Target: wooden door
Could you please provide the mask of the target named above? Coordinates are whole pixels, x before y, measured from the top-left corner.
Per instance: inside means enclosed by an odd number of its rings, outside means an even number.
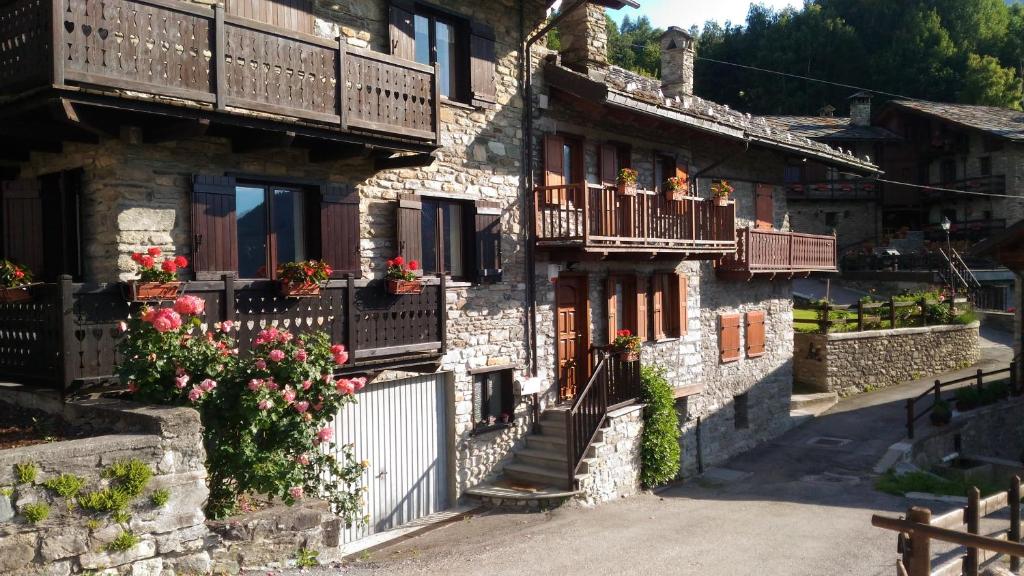
[[[588,374],[586,356],[589,343],[587,326],[586,299],[587,282],[586,277],[559,277],[556,290],[557,296],[556,334],[559,387],[559,399],[571,399],[580,387],[584,385]]]

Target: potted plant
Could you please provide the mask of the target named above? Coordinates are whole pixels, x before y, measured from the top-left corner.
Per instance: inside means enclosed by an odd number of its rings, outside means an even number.
[[[726,180],[716,180],[711,185],[711,190],[716,206],[726,206],[734,190],[733,186]]]
[[[11,303],[26,302],[31,300],[31,295],[25,288],[31,284],[32,278],[31,272],[26,268],[18,265],[8,260],[4,259],[0,261],[0,303]]]
[[[400,255],[387,261],[387,271],[386,275],[387,283],[387,289],[390,294],[421,294],[423,287],[423,282],[417,279],[417,272],[419,269],[419,263],[415,260],[411,260],[406,264],[405,259]]]
[[[157,267],[157,259],[163,254],[159,247],[151,247],[145,253],[137,252],[132,254],[131,258],[139,268],[139,279],[128,281],[129,293],[129,299],[136,302],[147,301],[174,300],[180,293],[182,284],[177,278],[178,270],[188,267],[188,260],[183,256],[167,257]]]
[[[616,332],[616,336],[611,345],[612,352],[616,354],[621,362],[633,362],[639,360],[640,355],[641,341],[639,337],[632,335],[631,330],[626,329]]]
[[[669,201],[681,201],[687,196],[689,188],[687,178],[684,176],[675,176],[667,179],[663,184],[666,200]]]
[[[288,297],[307,297],[316,296],[320,293],[321,285],[328,280],[333,271],[330,265],[325,262],[316,260],[289,262],[280,265],[277,269],[277,275],[281,295]]]
[[[618,172],[617,181],[617,189],[620,194],[626,196],[635,196],[637,191],[638,171],[631,168],[623,168]]]
[[[950,423],[952,419],[952,411],[947,401],[940,400],[935,402],[932,410],[929,414],[930,421],[935,426],[944,426]]]

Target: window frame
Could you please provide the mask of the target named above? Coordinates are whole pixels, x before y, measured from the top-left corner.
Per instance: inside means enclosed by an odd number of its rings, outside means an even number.
[[[667,272],[655,272],[649,279],[651,327],[655,341],[671,340],[684,337],[688,332],[688,303],[689,277],[685,274],[673,271]],[[680,289],[685,284],[686,295]]]
[[[628,329],[633,335],[641,337],[641,341],[647,341],[647,334],[642,334],[647,330],[641,330],[640,314],[638,308],[638,298],[642,296],[638,288],[639,278],[635,275],[620,273],[611,273],[606,279],[606,303],[608,307],[606,311],[608,339],[609,345],[613,342],[619,329]],[[620,305],[617,290],[615,290],[620,284],[622,288],[621,295],[623,300],[621,304],[622,311],[621,318],[619,312]],[[613,317],[615,325],[612,325]]]
[[[515,422],[515,408],[516,404],[514,384],[514,368],[507,366],[472,372],[473,384],[472,413],[473,433],[478,434],[506,428],[513,426]],[[486,381],[495,376],[499,377],[498,388],[501,395],[500,402],[501,406],[499,414],[495,415],[495,424],[487,424],[487,418],[493,415],[488,411],[485,415],[485,406],[489,405],[490,396],[485,385]],[[505,423],[500,422],[501,413],[508,413],[509,421]],[[478,393],[480,395],[479,402],[477,397]]]
[[[663,192],[663,185],[669,177],[676,177],[679,164],[678,157],[674,154],[663,152],[656,152],[654,155],[653,178],[654,180],[652,190],[658,193]]]
[[[470,24],[467,19],[459,15],[440,8],[415,2],[412,7],[413,25],[413,52],[415,61],[420,61],[415,57],[417,51],[416,18],[421,17],[427,19],[428,31],[428,44],[429,60],[428,65],[435,66],[438,60],[437,39],[437,22],[451,26],[454,37],[452,63],[449,73],[450,82],[448,87],[452,95],[441,95],[441,99],[468,104],[471,100],[471,71],[469,41],[470,37]]]
[[[424,275],[440,277],[442,274],[453,281],[474,282],[476,277],[474,250],[476,230],[472,222],[475,212],[475,207],[471,201],[424,195],[419,197],[421,202],[421,263]],[[444,255],[450,239],[445,237],[443,233],[445,227],[443,217],[446,212],[442,209],[447,205],[459,205],[461,212],[461,222],[458,223],[460,232],[462,274],[456,275],[451,273]],[[434,229],[435,241],[431,247],[426,241],[426,231],[425,220],[430,204],[436,204],[435,225],[438,229]],[[434,251],[436,262],[440,264],[439,269],[428,269],[425,263],[428,250]]]
[[[277,267],[285,262],[278,261],[278,248],[277,233],[274,229],[273,193],[277,190],[285,190],[299,194],[302,199],[303,246],[304,260],[319,258],[321,250],[319,244],[320,232],[320,204],[321,196],[319,188],[294,182],[243,178],[238,178],[235,183],[235,193],[236,203],[235,214],[236,222],[239,217],[237,207],[237,194],[239,188],[263,188],[266,211],[265,223],[267,232],[267,245],[265,251],[265,259],[268,275],[260,277],[243,277],[241,271],[241,254],[238,255],[237,269],[234,271],[240,279],[265,280],[278,280]],[[236,225],[236,244],[241,245]]]
[[[733,396],[734,430],[745,430],[750,428],[749,413],[749,391],[747,391]]]

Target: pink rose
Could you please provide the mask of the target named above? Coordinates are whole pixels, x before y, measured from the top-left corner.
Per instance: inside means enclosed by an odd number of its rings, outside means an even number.
[[[209,392],[217,387],[217,382],[208,378],[203,380],[200,384],[200,388],[205,392]]]
[[[348,360],[349,356],[347,352],[343,351],[341,353],[335,354],[333,358],[336,365],[344,365]]]
[[[260,370],[266,370],[267,366],[266,362],[262,359],[257,359],[254,364],[257,369]]]
[[[203,392],[199,387],[193,387],[188,394],[189,401],[195,402],[203,396]]]
[[[341,353],[346,351],[346,349],[344,345],[340,344],[334,344],[336,345],[332,345],[330,350],[332,355],[337,355]]]
[[[263,381],[255,378],[250,380],[247,386],[250,391],[257,391],[261,389],[263,385]]]
[[[304,493],[303,488],[298,486],[293,487],[289,488],[289,493],[293,499],[297,500],[303,498]]]
[[[121,321],[118,324],[118,328],[119,332],[123,333],[127,332],[128,328],[127,322]]]
[[[281,331],[279,335],[278,339],[282,342],[286,343],[291,341],[294,337],[290,332],[286,331]]]
[[[312,408],[314,412],[318,412],[322,410],[323,408],[323,404],[322,402],[318,402],[318,403],[312,406]]]
[[[147,307],[143,310],[141,318],[142,321],[151,324],[157,313],[156,309]]]
[[[313,383],[309,380],[304,380],[302,383],[302,390],[307,391],[311,388],[312,384]]]
[[[289,386],[286,386],[282,393],[282,398],[287,404],[291,404],[295,399],[296,395],[296,391]]]
[[[190,295],[180,296],[174,303],[173,309],[181,314],[190,315],[198,315],[202,314],[205,308],[205,301],[201,298]]]
[[[234,322],[230,320],[224,320],[226,321],[222,322],[220,328],[223,332],[228,333],[233,328]]]
[[[279,389],[280,387],[273,379],[272,377],[266,380],[266,386],[268,390],[275,391]]]
[[[269,352],[268,357],[271,361],[278,362],[282,361],[286,356],[282,350],[278,349],[274,349]]]
[[[299,414],[303,414],[307,411],[309,407],[309,403],[306,401],[301,401],[294,404],[294,408]]]
[[[325,427],[318,431],[317,435],[318,441],[324,442],[330,440],[333,436],[333,430],[329,427]]]
[[[296,462],[305,466],[309,466],[310,460],[307,454],[302,454],[298,456],[295,458]]]
[[[368,380],[364,377],[358,377],[352,379],[356,392],[364,388]]]
[[[175,310],[164,308],[156,312],[152,319],[152,326],[159,332],[164,333],[172,330],[176,330],[180,328],[182,323],[180,315]]]
[[[263,411],[268,410],[273,407],[273,402],[268,399],[263,399],[258,404],[258,408]]]
[[[328,384],[332,382],[334,378],[333,374],[329,373],[328,374],[324,374],[322,378],[324,382]]]
[[[179,389],[183,389],[186,387],[189,380],[189,376],[183,373],[180,375],[175,377],[175,386]]]
[[[355,386],[351,380],[347,379],[339,379],[336,384],[336,388],[339,393],[345,395],[353,394],[355,390]]]
[[[303,349],[300,349],[295,352],[295,359],[301,362],[305,362],[307,360],[308,356],[307,352]]]

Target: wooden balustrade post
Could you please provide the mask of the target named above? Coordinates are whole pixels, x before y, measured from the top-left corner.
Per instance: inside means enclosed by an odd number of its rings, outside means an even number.
[[[74,381],[76,374],[74,341],[75,337],[74,299],[72,279],[70,275],[64,274],[59,276],[57,290],[57,311],[59,322],[58,376],[58,383],[62,396],[69,392],[70,385]]]
[[[976,487],[972,486],[968,491],[968,502],[965,514],[965,520],[968,533],[976,535],[979,534],[980,522],[980,490]],[[979,548],[972,546],[967,546],[963,564],[963,572],[964,576],[978,576],[979,564]]]
[[[52,62],[52,81],[54,86],[62,86],[65,82],[65,60],[64,56],[65,42],[63,38],[65,28],[64,25],[64,0],[51,0],[51,18],[50,25],[52,37],[51,38]]]
[[[914,438],[914,415],[915,404],[914,399],[906,399],[906,418],[907,436],[909,440]]]
[[[338,111],[340,119],[340,126],[342,130],[348,130],[348,117],[349,113],[346,103],[346,88],[345,67],[347,56],[347,40],[345,36],[339,34],[338,41],[339,44],[337,77],[338,81],[338,94],[337,98],[338,104]]]
[[[349,353],[352,360],[355,361],[355,353],[357,349],[357,331],[356,320],[357,316],[355,306],[355,284],[353,274],[347,275],[346,290],[346,340],[345,345]]]
[[[1011,483],[1008,495],[1008,500],[1010,516],[1010,527],[1008,533],[1008,540],[1013,543],[1020,543],[1021,539],[1021,480],[1019,476],[1014,476]],[[1010,556],[1010,570],[1015,573],[1021,570],[1021,557],[1017,556]]]
[[[219,3],[214,7],[214,25],[215,29],[213,53],[211,59],[214,67],[215,79],[215,108],[222,111],[226,109],[226,100],[227,94],[225,58],[226,50],[225,27],[225,13],[224,6]]]
[[[589,187],[585,183],[580,185],[582,192],[583,200],[582,227],[583,245],[586,246],[589,244],[589,223],[590,191]]]
[[[441,98],[441,87],[440,83],[441,77],[441,72],[440,63],[435,62],[434,66],[433,83],[433,101],[431,111],[433,119],[434,140],[438,140],[440,135],[440,120]]]
[[[447,323],[448,317],[447,308],[446,285],[446,276],[441,273],[440,278],[438,301],[439,327],[439,335],[442,343],[441,350],[441,354],[447,353]]]
[[[220,321],[229,320],[234,320],[235,312],[235,299],[234,278],[234,274],[223,274],[222,279],[224,286],[224,292],[222,310],[223,316]]]
[[[927,535],[919,533],[912,533],[908,540],[908,547],[904,554],[904,562],[908,572],[908,576],[931,576],[931,541]],[[928,508],[912,507],[908,512],[908,520],[920,524],[929,525],[931,521],[931,512]]]

